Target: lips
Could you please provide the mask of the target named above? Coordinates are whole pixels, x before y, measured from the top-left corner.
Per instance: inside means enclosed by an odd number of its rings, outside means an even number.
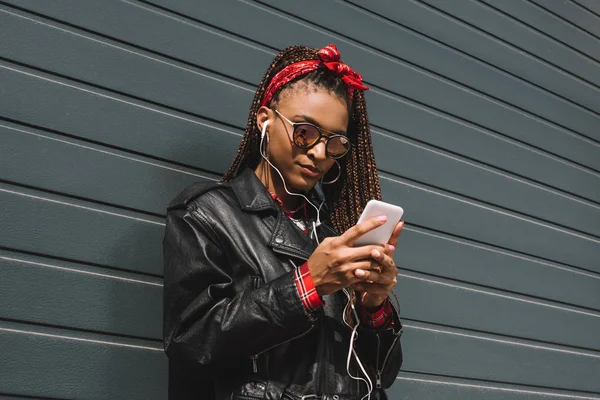
[[[301,166],[312,171],[316,173],[320,173],[321,171],[317,168],[313,166],[309,165],[305,165],[301,164]]]
[[[316,176],[320,175],[321,174],[321,170],[311,165],[301,164],[299,164],[300,166],[301,167],[309,172],[310,172],[311,175]]]

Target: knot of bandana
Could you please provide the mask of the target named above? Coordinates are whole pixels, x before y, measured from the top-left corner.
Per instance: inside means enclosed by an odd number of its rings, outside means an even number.
[[[366,90],[370,89],[362,84],[362,76],[356,72],[349,66],[340,61],[340,54],[337,48],[334,44],[331,44],[321,49],[317,53],[321,59],[324,66],[338,75],[341,76],[342,80],[347,84],[349,89],[360,90]]]
[[[349,66],[340,61],[340,54],[337,48],[333,43],[321,49],[317,52],[319,60],[308,60],[302,61],[288,65],[276,74],[271,80],[265,92],[261,105],[262,106],[266,105],[277,91],[284,85],[301,76],[320,68],[325,68],[333,72],[339,76],[348,87],[348,94],[351,102],[353,98],[354,90],[366,90],[370,89],[362,84],[362,76],[356,72]]]

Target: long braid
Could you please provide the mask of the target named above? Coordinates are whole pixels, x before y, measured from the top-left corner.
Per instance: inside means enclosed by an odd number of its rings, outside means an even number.
[[[365,98],[363,91],[355,90],[352,102],[348,136],[352,143],[350,153],[340,160],[341,176],[337,182],[331,185],[323,185],[323,190],[330,213],[331,223],[336,230],[341,233],[352,227],[358,219],[367,202],[371,199],[381,200],[381,193],[378,175],[373,152]],[[223,183],[230,181],[242,167],[256,168],[260,160],[259,147],[261,134],[256,123],[257,114],[266,89],[274,75],[288,65],[305,60],[318,59],[317,49],[304,46],[293,46],[285,49],[277,55],[266,72],[258,87],[250,110],[245,133],[233,163],[222,179]],[[298,80],[308,79],[313,84],[333,91],[331,80],[323,77],[326,73],[310,73],[308,77],[302,77]],[[276,103],[279,95],[285,88],[290,86],[293,82],[285,86],[277,92],[270,103]],[[335,85],[340,86],[342,81],[337,79]],[[349,98],[345,97],[347,103]]]
[[[381,190],[372,145],[364,92],[357,91],[355,95],[351,125],[349,131],[350,136],[356,138],[352,150],[342,161],[342,176],[340,184],[323,187],[331,212],[331,218],[334,228],[340,232],[344,232],[355,224],[367,203],[371,199],[381,200]]]
[[[226,183],[233,178],[239,169],[243,167],[249,167],[253,169],[257,166],[260,160],[259,148],[260,144],[260,132],[256,124],[257,114],[266,89],[269,83],[275,74],[288,65],[299,61],[317,58],[316,50],[305,46],[292,46],[282,51],[276,56],[267,70],[257,89],[251,106],[246,129],[236,156],[231,166],[221,180]]]

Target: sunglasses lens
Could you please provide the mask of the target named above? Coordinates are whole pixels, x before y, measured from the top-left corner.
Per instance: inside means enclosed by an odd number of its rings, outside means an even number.
[[[340,158],[347,154],[350,148],[350,142],[348,138],[344,136],[336,136],[330,138],[327,145],[327,151],[330,157],[335,159]]]
[[[293,138],[295,145],[301,148],[310,148],[316,144],[321,137],[321,134],[315,126],[308,124],[299,124],[294,127]],[[340,158],[346,155],[350,148],[350,142],[348,138],[344,136],[338,135],[330,137],[327,141],[327,152],[328,156],[335,159]]]
[[[293,135],[294,142],[298,147],[305,148],[311,147],[313,145],[319,140],[320,134],[316,127],[306,124],[300,124],[295,127]]]

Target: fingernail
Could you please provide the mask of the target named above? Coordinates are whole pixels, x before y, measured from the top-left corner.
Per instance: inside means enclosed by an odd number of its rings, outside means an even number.
[[[387,216],[383,215],[381,216],[379,216],[379,220],[382,222],[386,222],[387,220]]]
[[[403,227],[405,222],[403,221],[401,221],[401,226]]]
[[[381,254],[378,250],[374,250],[372,254],[373,254],[373,256],[377,258],[381,256]]]
[[[358,269],[357,271],[356,269],[356,274],[358,277],[362,277],[365,276],[365,271]]]
[[[389,245],[389,248],[392,253],[395,249],[395,246],[391,245]]]

